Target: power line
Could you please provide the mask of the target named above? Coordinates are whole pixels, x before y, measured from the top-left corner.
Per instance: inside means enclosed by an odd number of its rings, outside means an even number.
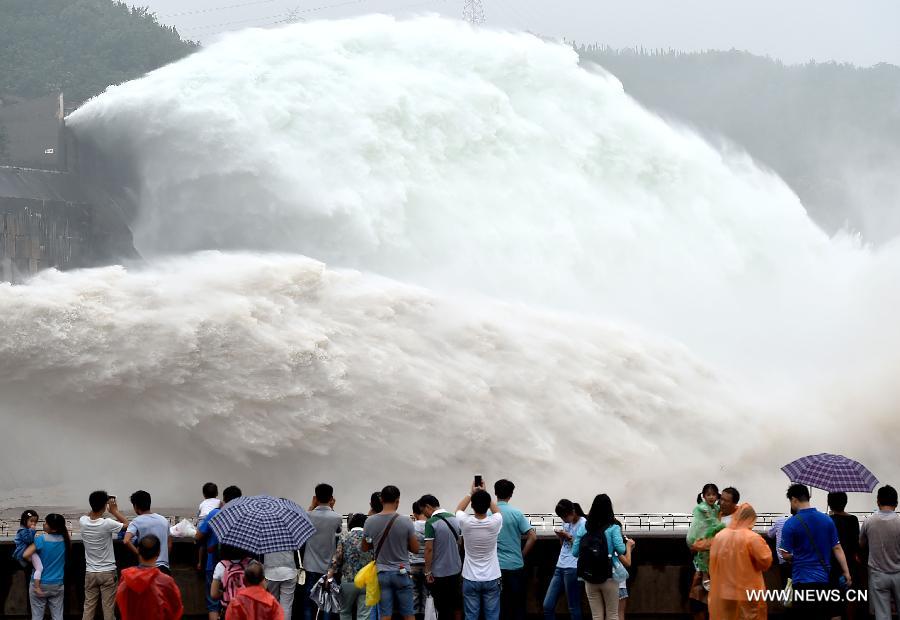
[[[413,3],[390,8],[390,11],[396,11],[419,7],[422,6],[434,4],[439,2],[444,4],[447,0],[423,0],[425,1],[417,2]]]
[[[183,29],[184,32],[202,31],[220,27],[274,19],[277,18],[283,18],[292,15],[290,11],[277,14],[261,17],[237,20],[215,24],[209,24],[201,26],[192,27]],[[276,24],[280,22],[272,22]],[[178,32],[182,32],[181,28]]]
[[[510,7],[508,0],[497,0],[491,5],[495,9],[499,9],[507,18],[512,17],[511,23],[525,27],[529,25],[536,27],[544,22],[532,8],[526,3],[519,4],[518,8],[514,7]],[[516,5],[515,0],[511,4]]]
[[[209,24],[187,28],[183,29],[186,32],[199,31],[203,31],[221,27],[267,20],[275,20],[260,26],[266,26],[279,24],[297,20],[306,21],[299,15],[315,12],[356,4],[360,4],[370,0],[345,0],[345,1],[333,4],[301,9],[298,7],[282,13],[262,17],[231,21],[215,24]],[[228,28],[224,28],[221,32],[228,30]]]
[[[200,14],[243,7],[276,2],[276,0],[254,0],[254,1],[237,4],[200,9],[175,13],[158,15],[159,18],[164,18]]]
[[[300,13],[307,13],[316,12],[333,8],[337,8],[350,5],[359,4],[370,0],[348,0],[343,2],[304,9],[297,11]]]
[[[299,10],[296,11],[299,13],[305,13],[316,12],[329,9],[368,2],[370,0],[348,0],[334,4],[328,5]],[[385,10],[394,11],[432,4],[436,2],[445,2],[445,0],[425,0],[395,7],[390,7]]]
[[[371,0],[345,0],[341,2],[302,9],[298,7],[282,13],[262,17],[231,21],[214,24],[207,24],[178,30],[187,33],[211,30],[217,28],[221,29],[211,33],[205,33],[209,36],[230,30],[229,26],[244,24],[260,21],[272,20],[257,27],[264,27],[299,21],[306,21],[300,14],[308,14],[351,5],[362,4]],[[425,0],[390,8],[394,11],[418,7],[446,1],[444,0]]]
[[[291,23],[290,16],[285,18],[252,26],[252,27],[265,29],[266,28],[283,24]],[[224,28],[224,29],[203,33],[202,36],[209,37],[228,32],[234,32],[234,29]],[[299,18],[300,21],[306,21],[302,18]]]

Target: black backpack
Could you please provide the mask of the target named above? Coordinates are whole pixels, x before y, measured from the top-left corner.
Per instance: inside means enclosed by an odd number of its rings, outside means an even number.
[[[580,550],[577,565],[577,576],[581,578],[586,582],[596,584],[604,582],[612,577],[612,558],[608,548],[605,532],[587,532],[580,541]]]

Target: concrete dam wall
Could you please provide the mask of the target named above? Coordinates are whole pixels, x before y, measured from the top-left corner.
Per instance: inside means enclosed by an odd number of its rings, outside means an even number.
[[[7,167],[0,167],[0,280],[18,282],[48,268],[69,269],[97,266],[137,256],[132,244],[131,233],[115,203],[95,191],[86,191],[78,177],[70,173]]]
[[[72,269],[105,265],[139,258],[134,248],[129,223],[135,215],[126,191],[108,162],[101,161],[89,147],[80,145],[65,128],[62,94],[31,101],[17,100],[12,104],[6,99],[0,100],[0,122],[7,137],[0,162],[0,281],[20,282],[47,268]]]
[[[17,281],[50,267],[69,269],[91,265],[92,249],[92,206],[79,200],[65,186],[70,184],[64,175],[42,171],[0,168],[0,276],[5,281]]]

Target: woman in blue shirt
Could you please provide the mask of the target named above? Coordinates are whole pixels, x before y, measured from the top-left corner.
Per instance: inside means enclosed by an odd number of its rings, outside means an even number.
[[[620,526],[616,522],[611,500],[607,494],[600,494],[595,497],[585,523],[581,525],[576,533],[572,548],[572,554],[577,558],[579,554],[581,541],[587,532],[603,532],[606,538],[607,548],[612,557],[613,573],[621,570],[621,563],[618,557],[627,553]],[[586,593],[594,620],[618,620],[619,582],[614,576],[601,583],[585,583]]]
[[[571,620],[581,620],[581,604],[580,587],[577,576],[577,560],[572,554],[572,547],[576,532],[585,522],[584,514],[579,505],[567,499],[561,499],[556,506],[555,512],[563,521],[563,527],[554,531],[561,541],[561,549],[554,573],[547,591],[543,604],[544,616],[546,620],[554,620],[557,603],[564,590],[565,591]]]
[[[24,551],[23,558],[28,561],[35,553],[40,557],[43,567],[39,591],[37,591],[33,579],[29,589],[29,596],[32,609],[32,620],[43,620],[45,608],[49,607],[52,620],[63,620],[64,573],[71,542],[65,519],[61,514],[51,513],[46,516],[44,524],[44,535],[39,537]]]

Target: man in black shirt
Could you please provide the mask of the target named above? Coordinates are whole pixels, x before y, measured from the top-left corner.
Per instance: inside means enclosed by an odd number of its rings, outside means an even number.
[[[843,492],[833,492],[828,494],[827,502],[830,510],[830,515],[836,527],[841,546],[844,551],[848,568],[854,583],[860,583],[860,574],[858,557],[860,528],[858,518],[844,511],[848,501],[847,494]],[[836,602],[832,612],[832,617],[854,618],[855,604],[846,602]],[[837,583],[841,575],[841,570],[838,564],[832,558],[830,580],[832,584]]]

